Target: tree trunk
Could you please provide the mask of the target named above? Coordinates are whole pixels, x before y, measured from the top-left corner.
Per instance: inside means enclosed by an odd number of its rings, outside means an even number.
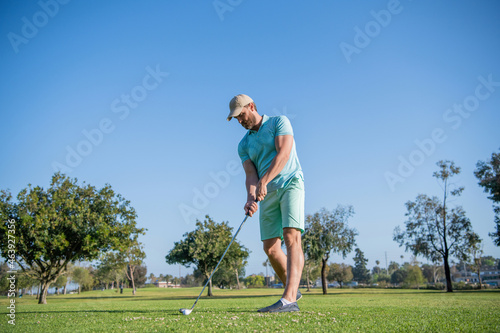
[[[309,270],[309,266],[310,265],[306,266],[306,274],[307,288],[307,292],[310,292],[310,285]]]
[[[213,296],[212,289],[212,280],[210,279],[208,286],[207,296],[211,297]],[[208,276],[207,278],[209,278]]]
[[[235,269],[237,284],[237,288],[239,291],[240,287],[240,283],[239,278],[238,269]]]
[[[42,283],[41,281],[40,288],[39,299],[38,304],[47,304],[46,298],[50,284],[44,281]]]
[[[79,283],[78,288],[78,293],[80,296],[81,291],[81,287]]]
[[[132,277],[132,287],[133,291],[132,294],[135,295],[136,295],[136,293],[135,282],[133,278]],[[133,277],[133,273],[132,276]]]
[[[36,299],[39,300],[40,298],[41,283],[39,283],[37,294],[37,295]]]
[[[327,259],[322,259],[322,267],[321,272],[322,284],[323,294],[326,295],[327,293],[327,288],[326,271]]]
[[[480,273],[480,264],[478,264],[477,269],[478,278],[479,282],[479,289],[482,289],[482,279]]]
[[[445,271],[446,281],[447,287],[446,285],[447,291],[448,292],[453,292],[452,282],[451,278],[451,274],[449,265],[448,260],[448,256],[445,255],[443,258],[444,260]]]

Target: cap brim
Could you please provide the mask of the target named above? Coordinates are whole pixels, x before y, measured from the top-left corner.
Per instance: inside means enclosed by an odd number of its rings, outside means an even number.
[[[229,121],[234,117],[238,116],[241,112],[243,108],[244,107],[238,107],[236,108],[230,112],[230,113],[227,118],[228,122]]]

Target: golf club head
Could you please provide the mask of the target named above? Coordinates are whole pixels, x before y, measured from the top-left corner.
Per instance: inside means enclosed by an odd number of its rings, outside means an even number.
[[[184,308],[179,310],[181,314],[182,313],[184,315],[189,315],[192,311],[192,309],[186,309]]]

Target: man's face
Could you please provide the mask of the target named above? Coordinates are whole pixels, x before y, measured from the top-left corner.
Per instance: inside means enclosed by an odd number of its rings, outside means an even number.
[[[244,128],[248,130],[253,128],[256,124],[255,123],[255,118],[252,111],[252,104],[249,104],[244,107],[239,115],[235,117],[238,121]]]

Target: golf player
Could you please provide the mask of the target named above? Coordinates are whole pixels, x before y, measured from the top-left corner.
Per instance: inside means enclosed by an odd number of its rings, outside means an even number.
[[[264,250],[273,268],[285,286],[284,292],[281,299],[274,304],[257,311],[261,312],[287,312],[300,311],[296,301],[302,297],[298,289],[304,263],[304,257],[301,245],[301,235],[304,230],[304,202],[305,196],[303,174],[296,151],[292,126],[286,116],[280,116],[270,117],[266,115],[259,115],[254,101],[247,95],[241,94],[234,97],[229,104],[230,112],[226,120],[234,118],[248,131],[239,144],[238,151],[246,176],[247,201],[244,206],[245,212],[251,216],[258,210],[258,201],[260,205],[260,232]],[[282,238],[285,242],[287,254],[282,251],[281,244]]]

